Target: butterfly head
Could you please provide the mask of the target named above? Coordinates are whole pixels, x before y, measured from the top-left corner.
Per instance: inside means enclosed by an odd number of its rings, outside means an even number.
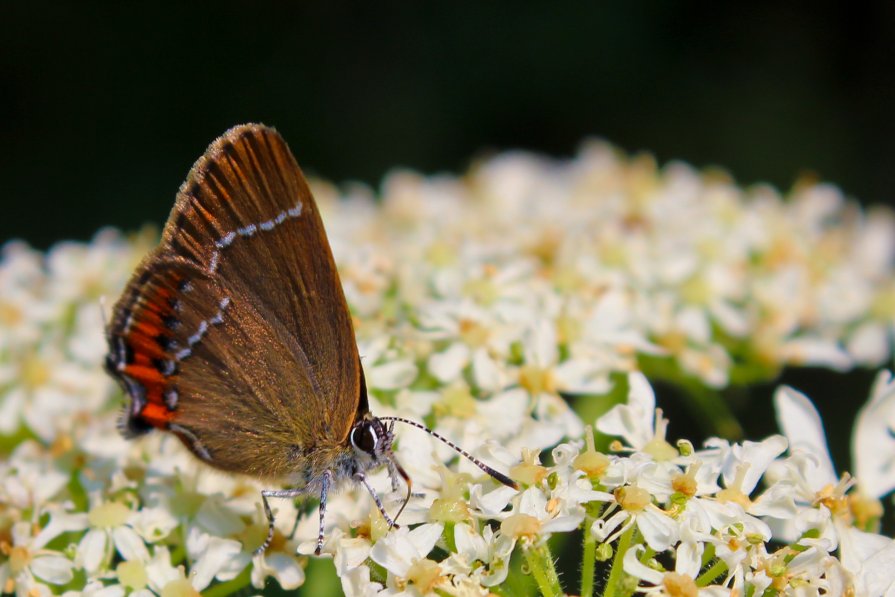
[[[385,463],[394,458],[391,450],[394,439],[393,424],[386,426],[379,418],[368,416],[357,421],[351,430],[349,436],[349,440],[357,455],[365,464],[364,468],[372,468]]]

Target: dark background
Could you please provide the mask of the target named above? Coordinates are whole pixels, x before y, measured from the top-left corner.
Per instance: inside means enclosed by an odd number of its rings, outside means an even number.
[[[1,3],[0,24],[0,241],[17,236],[43,248],[60,239],[87,239],[103,224],[132,229],[148,221],[161,224],[190,165],[212,139],[234,124],[252,120],[274,125],[287,137],[305,170],[335,181],[363,180],[376,186],[388,169],[401,164],[425,171],[462,171],[480,152],[511,147],[530,148],[557,156],[570,155],[586,136],[601,136],[629,151],[648,150],[658,157],[726,167],[742,184],[766,180],[786,189],[800,173],[815,172],[865,202],[890,202],[895,196],[895,36],[895,3],[756,3],[598,2],[472,2],[340,4],[328,2],[254,3]]]
[[[102,225],[134,229],[148,221],[161,225],[191,164],[212,139],[237,122],[262,121],[282,131],[306,171],[339,182],[358,179],[376,186],[390,167],[407,166],[426,172],[462,172],[476,155],[505,148],[528,148],[559,157],[571,155],[584,138],[600,135],[628,151],[651,151],[663,162],[679,158],[698,166],[721,165],[745,185],[764,180],[786,190],[800,174],[814,173],[866,204],[895,201],[895,3],[795,2],[786,3],[654,2],[453,2],[338,4],[332,2],[119,4],[2,2],[0,18],[0,242],[20,237],[43,249],[61,239],[87,239]],[[846,467],[852,414],[865,399],[872,373],[798,370],[782,377],[816,400],[829,429],[838,466]],[[774,430],[770,398],[773,384],[758,390],[739,410],[750,436],[759,437]],[[660,402],[672,418],[672,437],[683,435],[674,413],[674,396],[660,394]]]

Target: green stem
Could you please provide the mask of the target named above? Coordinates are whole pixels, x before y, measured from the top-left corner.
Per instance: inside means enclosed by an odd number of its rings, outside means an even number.
[[[688,389],[690,390],[685,399],[694,418],[701,421],[703,428],[712,431],[725,438],[736,439],[742,438],[744,434],[742,427],[723,396],[720,392],[704,387],[698,384],[690,384]]]
[[[249,586],[251,581],[250,567],[247,567],[242,573],[232,580],[215,585],[202,591],[203,597],[223,597],[231,595]]]
[[[537,583],[541,593],[545,597],[559,597],[563,594],[554,565],[551,552],[546,544],[538,546],[534,545],[530,545],[523,547],[523,552],[530,570]]]
[[[728,568],[727,564],[722,560],[718,559],[715,563],[696,579],[696,584],[701,587],[706,586],[722,575],[727,572]]]
[[[587,516],[584,523],[583,530],[584,537],[583,544],[583,553],[581,579],[581,597],[592,597],[594,585],[596,550],[596,538],[590,530],[595,518],[591,516]]]
[[[626,552],[631,546],[632,539],[636,529],[635,525],[631,524],[630,528],[619,538],[612,566],[603,597],[614,597],[624,594],[622,583],[624,579],[623,562],[624,556]]]

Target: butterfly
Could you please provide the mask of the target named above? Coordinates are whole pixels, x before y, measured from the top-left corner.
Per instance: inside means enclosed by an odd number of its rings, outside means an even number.
[[[370,413],[366,386],[350,314],[319,211],[307,182],[284,139],[273,129],[256,123],[234,127],[213,142],[194,165],[178,193],[159,245],[138,265],[114,309],[106,330],[109,348],[105,368],[120,383],[129,399],[120,421],[121,431],[130,438],[158,429],[175,435],[199,460],[219,470],[286,485],[286,489],[265,489],[260,493],[270,529],[258,552],[264,552],[274,535],[274,517],[267,498],[292,498],[310,495],[320,496],[317,554],[322,552],[327,495],[334,486],[351,479],[364,485],[391,528],[411,497],[411,480],[392,452],[395,421],[421,428],[447,444],[504,485],[516,488],[516,483],[421,424],[402,417],[376,417]],[[386,465],[395,490],[400,477],[407,485],[407,494],[395,518],[389,516],[367,478],[367,472]]]

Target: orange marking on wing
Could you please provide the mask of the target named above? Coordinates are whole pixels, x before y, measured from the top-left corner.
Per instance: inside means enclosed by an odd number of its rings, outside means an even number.
[[[197,213],[201,213],[203,217],[217,229],[218,227],[217,223],[218,223],[217,217],[213,214],[203,205],[197,201],[192,204]]]
[[[154,384],[146,387],[146,398],[149,403],[165,406],[167,408],[163,399],[163,395],[164,385]]]
[[[135,352],[135,357],[144,356],[151,359],[156,359],[165,358],[166,355],[155,339],[157,332],[151,335],[143,333],[135,333],[129,336],[127,340]]]
[[[153,366],[142,366],[134,364],[130,364],[125,367],[123,372],[132,379],[141,383],[148,389],[152,385],[165,385],[165,379],[161,372]]]
[[[164,405],[154,402],[150,402],[144,407],[139,416],[148,423],[157,428],[163,429],[167,428],[168,423],[174,418],[174,412],[167,409]]]

